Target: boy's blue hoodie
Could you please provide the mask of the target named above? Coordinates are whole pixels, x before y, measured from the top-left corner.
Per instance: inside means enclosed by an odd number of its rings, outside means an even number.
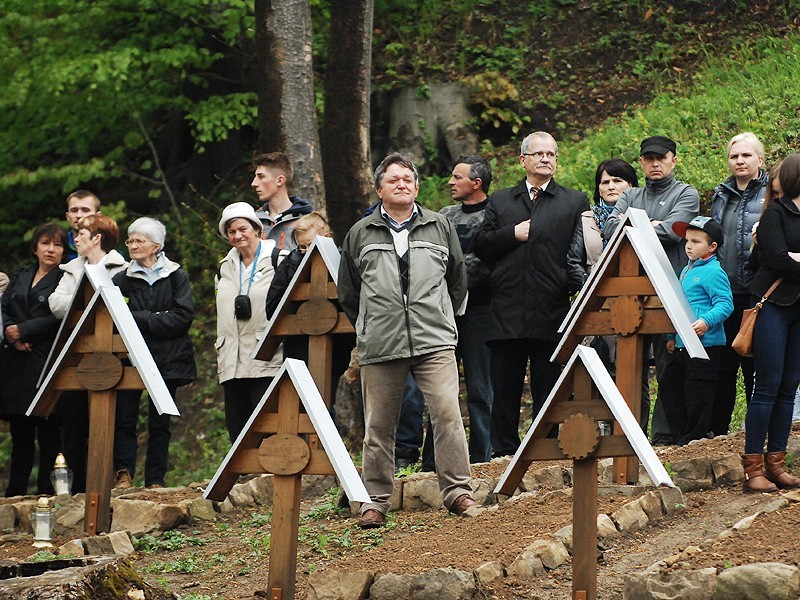
[[[719,346],[725,346],[726,340],[723,323],[731,314],[733,310],[733,299],[729,279],[715,254],[708,258],[691,261],[681,271],[680,279],[683,290],[694,312],[696,319],[701,319],[708,325],[709,329],[700,339],[704,347]],[[677,335],[676,347],[680,348],[684,347],[682,339]]]

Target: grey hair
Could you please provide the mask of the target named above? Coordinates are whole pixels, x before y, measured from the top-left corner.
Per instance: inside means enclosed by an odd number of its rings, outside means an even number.
[[[133,234],[140,233],[158,245],[163,249],[166,236],[166,228],[163,223],[150,217],[141,217],[132,222],[127,231],[129,237]]]
[[[558,153],[558,145],[554,137],[550,134],[546,132],[542,131],[537,131],[530,134],[524,138],[521,144],[521,154],[527,154],[531,143],[533,139],[545,139],[551,141],[555,144],[556,154]]]
[[[469,165],[469,178],[473,181],[480,178],[482,182],[481,188],[484,193],[488,193],[492,178],[491,166],[486,160],[476,155],[460,155],[454,160],[454,165],[461,164],[465,164]]]
[[[396,164],[409,169],[413,172],[414,176],[415,185],[419,186],[419,174],[412,160],[401,154],[397,153],[393,153],[384,158],[375,171],[375,190],[380,189],[382,184],[382,179],[389,166]]]
[[[755,149],[757,156],[763,160],[765,159],[765,150],[763,145],[754,133],[750,132],[745,132],[732,137],[728,144],[728,155],[733,145],[738,142],[744,142],[750,144]]]

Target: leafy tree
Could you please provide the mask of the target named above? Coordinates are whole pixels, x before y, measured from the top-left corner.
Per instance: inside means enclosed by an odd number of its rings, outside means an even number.
[[[242,0],[94,0],[5,0],[0,25],[0,90],[0,196],[0,248],[5,261],[20,253],[20,233],[41,221],[62,217],[64,196],[78,187],[88,187],[98,191],[104,201],[124,199],[132,210],[157,213],[168,207],[180,215],[180,196],[189,188],[208,193],[241,164],[242,147],[252,146],[257,112],[253,78],[246,76],[253,63],[247,26],[254,18],[249,3]]]

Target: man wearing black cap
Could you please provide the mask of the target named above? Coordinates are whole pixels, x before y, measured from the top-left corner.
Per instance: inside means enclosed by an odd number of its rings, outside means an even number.
[[[639,163],[646,177],[646,185],[642,188],[634,188],[626,191],[607,220],[603,232],[608,241],[619,224],[621,216],[630,206],[645,210],[677,276],[687,261],[683,248],[684,240],[672,231],[672,224],[679,221],[688,222],[699,213],[699,195],[694,187],[676,180],[673,172],[677,162],[675,141],[663,136],[655,136],[644,139],[641,143]]]
[[[733,310],[733,297],[729,280],[715,253],[725,243],[721,225],[710,217],[697,216],[688,222],[673,223],[672,230],[686,240],[685,249],[689,262],[680,275],[681,286],[697,318],[692,324],[708,356],[708,360],[689,357],[679,336],[667,343],[667,350],[677,357],[665,369],[660,386],[660,397],[670,428],[680,446],[707,436],[710,427],[715,388],[719,377],[720,360],[726,341],[723,324]]]
[[[651,136],[641,142],[639,163],[646,177],[645,187],[628,189],[620,199],[606,222],[603,233],[606,240],[610,239],[628,207],[643,209],[647,214],[675,272],[678,276],[687,260],[684,250],[685,241],[672,230],[672,224],[678,222],[688,222],[699,213],[699,194],[695,188],[675,179],[673,172],[677,162],[675,141],[663,136]],[[662,335],[654,335],[652,341],[658,382],[661,386],[663,370],[673,358],[666,350],[666,338]],[[669,443],[673,441],[662,410],[657,405],[654,414],[652,428],[652,443]],[[643,391],[642,429],[646,429],[649,407],[649,392]]]

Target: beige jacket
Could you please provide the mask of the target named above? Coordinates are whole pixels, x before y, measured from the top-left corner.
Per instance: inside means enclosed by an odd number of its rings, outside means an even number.
[[[69,262],[60,266],[64,273],[57,287],[49,297],[48,301],[51,312],[59,319],[63,319],[69,309],[86,263],[86,257],[79,256]],[[110,278],[127,267],[128,263],[120,253],[113,249],[98,263],[105,266],[108,270]]]
[[[252,286],[249,291],[252,315],[248,321],[236,320],[234,313],[234,298],[239,295],[240,267],[240,254],[233,247],[220,263],[216,285],[217,325],[217,338],[215,344],[217,355],[218,374],[220,383],[233,379],[269,377],[276,375],[281,365],[282,352],[276,352],[272,361],[268,362],[257,360],[251,358],[267,326],[266,310],[266,295],[274,275],[271,257],[275,244],[275,240],[262,240],[260,253]],[[247,292],[249,278],[242,277],[242,294]]]

